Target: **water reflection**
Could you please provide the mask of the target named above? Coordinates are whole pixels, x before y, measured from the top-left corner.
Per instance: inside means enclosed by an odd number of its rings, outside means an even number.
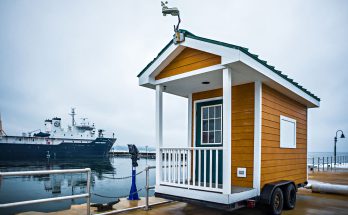
[[[130,179],[119,180],[111,179],[131,175],[131,159],[127,158],[111,157],[112,158],[88,159],[70,159],[42,160],[34,161],[28,160],[6,161],[0,160],[0,171],[24,171],[47,170],[72,169],[81,168],[91,168],[92,172],[91,183],[91,192],[107,196],[123,196],[128,194],[130,186]],[[0,179],[0,203],[5,203],[43,198],[47,198],[67,195],[78,194],[86,192],[87,179],[85,173],[77,173],[72,174],[62,174],[26,176],[6,177]],[[46,212],[65,209],[69,208],[71,204],[78,204],[85,203],[85,199],[71,200],[24,206],[14,208],[0,209],[0,214],[12,214],[23,211],[41,211]],[[145,186],[145,174],[141,174],[137,176],[137,182],[138,188]],[[92,195],[92,202],[101,203],[112,201],[114,199],[107,199]],[[139,161],[138,171],[144,170],[146,163],[146,159]],[[152,185],[155,180],[155,170],[150,173],[150,184]],[[149,160],[148,165],[154,165],[155,160]],[[140,196],[144,196],[144,192],[140,192]]]

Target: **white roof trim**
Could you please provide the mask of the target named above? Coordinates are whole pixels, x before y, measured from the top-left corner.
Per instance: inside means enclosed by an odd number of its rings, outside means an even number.
[[[139,78],[139,85],[145,85],[149,84],[154,85],[165,83],[165,82],[183,78],[203,73],[221,68],[238,60],[249,66],[257,71],[261,74],[267,77],[273,81],[279,84],[288,90],[301,97],[310,103],[315,107],[320,107],[320,101],[318,101],[297,87],[254,59],[239,50],[232,48],[219,45],[199,40],[193,39],[186,37],[184,42],[178,45],[171,44]],[[221,56],[222,62],[220,65],[211,66],[206,68],[196,70],[178,75],[162,79],[155,81],[154,76],[158,73],[174,59],[185,47],[188,47],[206,52]]]
[[[152,79],[152,75],[153,73],[161,71],[163,69],[184,49],[184,47],[172,44],[171,44],[156,60],[150,67],[146,69],[146,70],[139,78],[139,85],[143,85],[148,83],[152,83],[154,80]]]

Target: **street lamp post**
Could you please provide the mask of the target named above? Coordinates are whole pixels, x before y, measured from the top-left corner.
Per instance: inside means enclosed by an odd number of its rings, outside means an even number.
[[[334,164],[336,167],[336,148],[337,138],[338,132],[341,132],[341,134],[340,138],[345,138],[345,136],[342,130],[337,130],[336,132],[336,136],[334,138]]]

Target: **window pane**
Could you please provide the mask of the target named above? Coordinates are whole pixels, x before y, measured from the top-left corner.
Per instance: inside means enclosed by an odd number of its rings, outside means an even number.
[[[221,131],[216,131],[215,134],[215,143],[221,143]]]
[[[208,132],[203,132],[203,136],[202,143],[208,143]]]
[[[221,130],[221,119],[215,119],[215,130]]]
[[[208,108],[202,108],[203,114],[203,119],[208,119]]]
[[[209,131],[213,131],[214,129],[214,119],[210,119],[209,122]]]
[[[214,107],[209,107],[209,118],[214,118]]]
[[[209,132],[209,143],[214,143],[214,132]]]
[[[203,120],[203,131],[208,131],[208,120]]]
[[[215,109],[215,118],[221,118],[221,106],[216,106]]]

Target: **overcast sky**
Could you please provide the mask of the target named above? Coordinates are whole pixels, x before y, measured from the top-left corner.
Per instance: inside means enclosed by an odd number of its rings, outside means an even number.
[[[153,90],[138,86],[137,74],[151,61],[171,38],[173,33],[173,26],[177,21],[175,17],[163,17],[159,0],[136,1],[38,0],[0,0],[0,110],[5,131],[10,135],[16,135],[43,127],[43,120],[57,116],[62,117],[64,126],[70,123],[69,111],[71,107],[77,108],[78,118],[87,117],[99,127],[104,128],[110,134],[115,131],[119,145],[133,144],[154,146],[155,138],[155,94]],[[337,129],[342,129],[348,138],[348,114],[347,107],[348,85],[348,1],[293,1],[225,1],[171,0],[168,6],[176,6],[180,9],[182,20],[181,28],[186,29],[197,35],[247,47],[254,53],[297,81],[322,99],[321,108],[309,110],[309,150],[318,152],[323,151],[333,151],[333,138]],[[185,99],[166,95],[164,100],[165,122],[165,145],[185,145],[187,132],[187,104]],[[348,140],[339,138],[338,151],[348,151]]]

